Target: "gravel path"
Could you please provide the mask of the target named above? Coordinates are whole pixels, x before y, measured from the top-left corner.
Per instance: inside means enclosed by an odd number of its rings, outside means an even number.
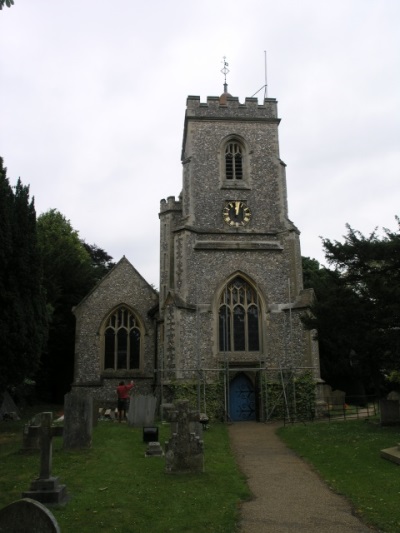
[[[353,513],[352,507],[346,499],[334,493],[311,468],[283,443],[276,435],[277,424],[267,424],[252,422],[239,422],[228,426],[232,448],[236,455],[239,466],[247,478],[250,489],[255,497],[242,505],[241,533],[286,533],[290,532],[305,533],[370,533],[374,531],[361,522]]]

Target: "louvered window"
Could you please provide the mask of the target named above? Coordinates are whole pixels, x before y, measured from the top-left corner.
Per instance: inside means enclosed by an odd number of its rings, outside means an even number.
[[[225,152],[225,178],[228,180],[243,180],[243,150],[241,146],[238,142],[230,142],[226,145]]]

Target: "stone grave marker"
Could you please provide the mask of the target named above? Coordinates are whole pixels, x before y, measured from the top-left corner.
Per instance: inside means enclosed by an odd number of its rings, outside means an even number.
[[[67,496],[65,485],[60,485],[57,477],[51,477],[52,459],[52,438],[55,436],[61,436],[63,431],[63,427],[52,426],[52,412],[44,412],[38,415],[40,420],[40,470],[39,477],[32,482],[30,489],[22,494],[22,498],[30,498],[46,504],[62,504],[66,502]]]
[[[20,418],[18,409],[14,401],[7,390],[3,394],[3,400],[0,406],[0,420],[4,419],[5,420],[19,420]]]
[[[24,425],[23,432],[23,440],[22,444],[23,446],[23,450],[29,451],[36,450],[40,450],[40,431],[41,427],[40,415],[35,415],[30,421],[29,423]]]
[[[153,441],[155,442],[150,442],[147,444],[147,448],[145,453],[145,457],[163,457],[164,453],[160,444],[160,442],[157,442]]]
[[[166,473],[200,473],[204,471],[204,459],[203,442],[194,430],[194,426],[199,427],[199,414],[195,411],[190,410],[188,400],[179,400],[174,404],[175,409],[169,412],[169,416],[171,423],[171,439],[165,443]]]
[[[339,390],[335,390],[331,392],[330,401],[333,406],[339,406],[343,407],[345,403],[346,392]]]
[[[393,400],[400,401],[400,393],[397,391],[392,391],[387,395],[387,399],[389,400]]]
[[[400,406],[399,401],[395,400],[381,399],[380,402],[380,421],[381,425],[395,425],[400,423]]]
[[[24,498],[8,505],[0,510],[0,533],[60,533],[61,531],[55,518],[51,512],[42,504],[30,498]]]
[[[93,398],[90,396],[79,391],[74,390],[64,396],[64,422],[63,445],[64,449],[71,449],[90,448],[92,441],[93,419]]]
[[[397,464],[398,465],[400,465],[400,444],[397,444],[397,446],[381,450],[381,457]]]
[[[128,424],[135,427],[150,426],[154,424],[155,413],[157,400],[155,396],[151,395],[135,395],[130,397],[129,410],[128,408],[127,416]]]

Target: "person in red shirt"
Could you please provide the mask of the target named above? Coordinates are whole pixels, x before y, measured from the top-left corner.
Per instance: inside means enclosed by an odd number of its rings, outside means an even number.
[[[126,419],[126,413],[128,404],[129,396],[129,391],[134,387],[134,383],[132,380],[130,384],[126,385],[122,380],[117,387],[117,392],[118,402],[117,406],[118,410],[119,421],[121,424],[122,418]]]

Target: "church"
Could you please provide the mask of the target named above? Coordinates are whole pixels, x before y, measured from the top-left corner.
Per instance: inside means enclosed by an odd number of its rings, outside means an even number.
[[[314,291],[303,288],[299,229],[289,220],[285,164],[280,157],[278,132],[279,122],[276,99],[265,97],[261,105],[255,97],[245,98],[244,104],[229,94],[225,82],[222,96],[208,97],[204,103],[196,95],[187,98],[182,147],[182,189],[178,198],[171,196],[160,201],[160,265],[159,292],[151,287],[125,256],[73,310],[76,320],[74,387],[89,393],[98,401],[115,405],[116,387],[121,380],[135,382],[135,394],[156,394],[160,405],[170,400],[172,384],[192,384],[197,390],[199,411],[206,411],[207,389],[217,382],[224,420],[265,420],[272,407],[263,385],[268,381],[280,381],[308,373],[317,384],[320,378],[318,344],[312,332],[304,329],[301,318],[310,308]]]

